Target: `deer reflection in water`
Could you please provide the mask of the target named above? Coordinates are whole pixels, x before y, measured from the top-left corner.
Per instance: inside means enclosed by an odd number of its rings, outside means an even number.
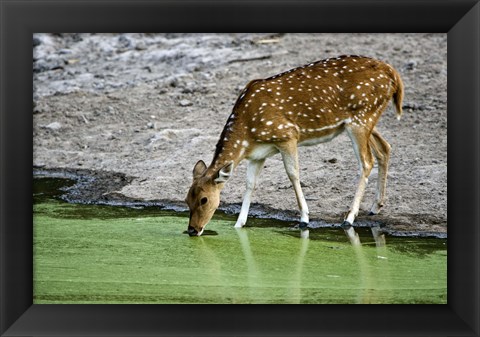
[[[377,303],[377,295],[381,294],[383,302],[388,294],[384,291],[377,291],[379,281],[377,275],[372,272],[370,263],[362,246],[359,241],[351,246],[354,251],[360,273],[360,282],[357,303]],[[308,277],[308,275],[303,275],[305,261],[311,240],[307,236],[297,242],[299,246],[289,284],[288,292],[282,300],[293,304],[302,303],[302,282],[303,276]],[[257,300],[262,298],[261,293],[262,286],[268,286],[262,279],[262,274],[255,259],[255,256],[252,251],[248,234],[248,230],[237,228],[237,232],[248,269],[249,286],[255,288],[251,290],[252,298]],[[376,258],[383,260],[382,277],[383,282],[388,282],[388,254],[386,244],[385,236],[380,227],[373,226],[371,231],[376,247]]]
[[[342,246],[342,249],[351,249],[351,254],[346,254],[355,261],[352,265],[351,273],[342,274],[341,278],[332,280],[332,270],[328,269],[320,270],[325,273],[325,284],[319,283],[312,283],[312,272],[318,273],[318,270],[312,271],[313,261],[321,263],[321,256],[309,254],[309,248],[314,247],[319,241],[307,238],[296,240],[287,258],[291,263],[280,263],[278,268],[287,268],[278,274],[271,274],[273,267],[271,257],[266,257],[263,245],[257,236],[255,231],[248,228],[235,228],[243,258],[243,263],[234,262],[235,266],[219,251],[211,245],[207,237],[195,241],[197,259],[202,262],[209,284],[213,285],[212,290],[212,296],[222,303],[289,303],[293,304],[308,303],[313,299],[308,296],[313,291],[317,293],[318,303],[322,303],[323,294],[326,302],[332,303],[327,297],[348,285],[352,287],[350,293],[346,299],[355,303],[386,303],[389,296],[388,289],[389,276],[388,267],[388,253],[384,235],[379,227],[372,227],[371,232],[375,246],[375,253],[372,249],[372,240],[362,235],[365,241],[363,245]],[[278,284],[272,284],[272,277],[280,277]],[[323,277],[316,277],[320,283]],[[339,301],[345,301],[345,298],[338,298]],[[318,245],[314,251],[318,252]]]

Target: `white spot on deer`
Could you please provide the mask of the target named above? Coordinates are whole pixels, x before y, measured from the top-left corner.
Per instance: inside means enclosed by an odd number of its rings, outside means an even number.
[[[353,93],[350,97],[351,100],[352,98],[352,101],[355,97],[355,96]]]
[[[251,131],[252,132],[256,132],[256,128],[252,128]]]
[[[272,121],[268,121],[267,120],[266,125],[271,125],[274,123]]]

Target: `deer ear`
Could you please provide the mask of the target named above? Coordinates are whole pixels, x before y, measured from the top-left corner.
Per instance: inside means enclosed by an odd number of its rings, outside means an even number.
[[[207,168],[206,164],[201,160],[199,160],[194,167],[193,172],[193,178],[194,180],[198,178],[204,173]]]
[[[214,180],[215,183],[225,183],[232,175],[234,167],[234,165],[233,161],[223,167],[218,171],[217,176]]]

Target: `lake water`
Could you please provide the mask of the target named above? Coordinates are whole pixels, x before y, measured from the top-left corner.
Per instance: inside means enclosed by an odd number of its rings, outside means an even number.
[[[132,208],[127,207],[72,204],[59,200],[57,189],[65,183],[56,179],[35,179],[34,202],[34,303],[291,303],[403,303],[408,304],[447,303],[447,240],[434,238],[374,237],[370,228],[358,228],[362,245],[358,247],[351,246],[342,229],[332,228],[311,229],[309,239],[301,239],[298,230],[293,230],[290,223],[267,219],[249,219],[248,228],[234,229],[235,216],[216,215],[202,237],[190,237],[185,233],[188,223],[188,214],[161,210],[154,207]]]

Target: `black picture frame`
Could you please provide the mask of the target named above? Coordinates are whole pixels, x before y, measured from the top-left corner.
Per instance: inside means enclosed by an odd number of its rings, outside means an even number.
[[[338,336],[376,335],[417,336],[480,336],[479,255],[480,238],[479,223],[480,84],[480,4],[476,1],[454,0],[432,1],[365,1],[361,0],[313,1],[156,1],[152,0],[94,1],[30,1],[0,0],[1,50],[0,95],[0,336],[41,336],[97,335],[101,336],[204,335],[246,336],[270,335],[297,336],[301,335]],[[349,305],[52,305],[33,305],[32,224],[32,34],[36,32],[193,32],[287,31],[292,32],[423,32],[448,33],[448,305],[373,305],[368,307]]]

